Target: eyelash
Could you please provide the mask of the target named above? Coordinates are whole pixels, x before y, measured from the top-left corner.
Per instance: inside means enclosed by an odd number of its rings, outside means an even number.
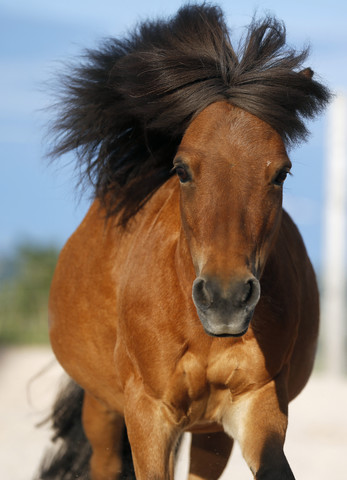
[[[286,169],[282,169],[284,170],[279,171],[273,181],[273,185],[274,184],[278,186],[283,186],[284,183],[288,175],[290,175],[290,172]]]
[[[172,172],[175,172],[179,179],[181,183],[185,183],[189,181],[190,180],[190,176],[188,171],[186,167],[182,165],[176,165],[172,170]]]

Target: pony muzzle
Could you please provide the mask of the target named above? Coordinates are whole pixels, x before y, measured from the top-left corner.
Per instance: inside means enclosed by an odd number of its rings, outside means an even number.
[[[234,279],[229,282],[228,286],[223,288],[220,282],[216,279],[200,276],[194,281],[192,292],[193,300],[196,307],[199,318],[205,330],[209,335],[216,336],[240,336],[246,333],[247,331],[255,309],[260,297],[260,282],[253,276],[243,279]]]

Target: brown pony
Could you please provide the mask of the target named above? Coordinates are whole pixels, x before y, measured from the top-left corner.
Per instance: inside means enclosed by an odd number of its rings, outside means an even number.
[[[220,10],[216,6],[184,6],[172,20],[143,24],[127,39],[106,42],[100,50],[88,52],[86,62],[66,78],[61,107],[56,124],[57,141],[52,152],[57,155],[76,148],[81,170],[95,185],[95,200],[82,223],[63,248],[53,280],[50,299],[50,339],[58,360],[76,383],[57,403],[54,415],[57,437],[63,437],[63,449],[53,461],[44,464],[39,478],[109,480],[130,477],[125,467],[126,428],[137,480],[173,480],[176,446],[183,432],[192,432],[190,480],[215,480],[221,475],[236,439],[256,480],[287,480],[295,478],[283,452],[287,423],[288,402],[302,390],[312,370],[317,341],[319,308],[315,276],[298,230],[282,208],[282,186],[291,168],[285,145],[303,138],[307,132],[301,118],[313,116],[328,102],[329,91],[312,79],[313,71],[301,68],[307,52],[298,53],[286,47],[284,26],[271,18],[252,23],[238,53],[234,51]]]

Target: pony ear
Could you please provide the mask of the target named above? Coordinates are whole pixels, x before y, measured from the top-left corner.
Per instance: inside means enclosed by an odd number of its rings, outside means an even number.
[[[305,68],[305,69],[299,72],[299,73],[307,78],[307,79],[311,80],[314,74],[313,70],[310,68]]]

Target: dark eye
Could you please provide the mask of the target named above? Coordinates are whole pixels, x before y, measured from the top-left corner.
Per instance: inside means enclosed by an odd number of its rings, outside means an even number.
[[[175,166],[175,171],[181,183],[185,183],[185,182],[189,181],[190,177],[188,172],[186,168],[183,166],[177,166],[176,168]]]
[[[273,181],[274,184],[278,186],[282,186],[286,179],[289,172],[286,170],[281,170],[277,175]]]

